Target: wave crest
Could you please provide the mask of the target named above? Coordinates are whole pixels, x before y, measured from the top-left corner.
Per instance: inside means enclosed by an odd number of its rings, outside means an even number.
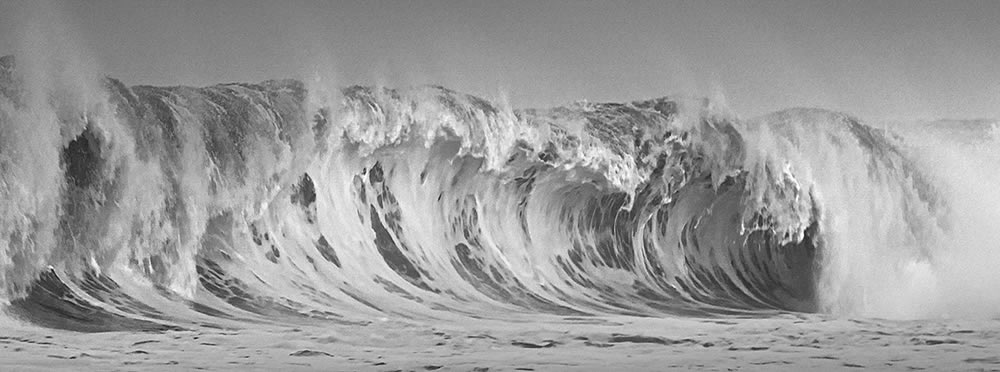
[[[898,138],[841,113],[797,108],[746,121],[717,109],[707,100],[670,97],[627,103],[582,103],[549,109],[515,109],[436,86],[400,90],[364,87],[345,88],[336,102],[317,105],[302,83],[291,80],[206,87],[128,87],[110,78],[103,83],[104,98],[69,115],[52,103],[27,105],[10,67],[3,77],[1,166],[5,168],[0,198],[4,204],[0,284],[20,316],[53,326],[93,330],[75,321],[53,321],[81,307],[140,322],[134,324],[181,326],[205,316],[230,320],[258,317],[288,321],[359,321],[372,312],[410,317],[517,317],[540,312],[567,315],[612,314],[678,316],[787,311],[863,312],[878,308],[889,288],[872,283],[885,277],[880,270],[932,259],[934,247],[948,234],[948,204]],[[158,301],[185,304],[188,313],[160,314],[143,310],[149,298],[135,293],[143,287],[156,289]],[[47,132],[28,132],[33,122],[44,122]],[[63,305],[46,307],[49,316],[36,314],[40,303]],[[40,134],[43,142],[24,142],[31,133]]]

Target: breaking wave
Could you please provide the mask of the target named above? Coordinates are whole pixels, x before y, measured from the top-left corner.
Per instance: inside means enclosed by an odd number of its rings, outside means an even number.
[[[974,135],[929,134],[909,126],[869,125],[850,115],[818,109],[793,109],[744,120],[702,99],[669,97],[628,103],[581,103],[550,109],[516,109],[436,86],[399,90],[353,86],[327,95],[294,80],[218,85],[206,88],[129,86],[110,78],[88,93],[53,83],[39,88],[17,73],[13,58],[5,57],[0,65],[0,284],[8,316],[46,326],[78,330],[167,329],[246,322],[327,322],[361,325],[373,318],[446,319],[457,317],[515,320],[546,314],[565,317],[617,314],[637,316],[757,316],[789,311],[900,317],[995,314],[1000,297],[982,294],[999,281],[990,264],[1000,263],[991,227],[999,220],[998,178],[985,171],[999,160],[995,125],[968,125]],[[954,314],[954,304],[969,304],[967,313]]]

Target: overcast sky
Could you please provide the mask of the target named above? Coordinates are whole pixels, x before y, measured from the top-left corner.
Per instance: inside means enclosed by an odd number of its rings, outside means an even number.
[[[813,106],[842,110],[868,118],[1000,118],[1000,1],[969,2],[949,1],[694,1],[686,2],[648,1],[355,1],[71,1],[47,7],[40,13],[58,13],[58,18],[10,10],[20,5],[0,0],[0,53],[14,52],[30,32],[57,25],[107,74],[131,84],[196,85],[290,77],[329,76],[339,85],[378,83],[399,87],[420,84],[437,84],[490,98],[506,94],[516,106],[551,106],[579,100],[618,101],[676,94],[723,97],[739,115],[750,116],[788,107]]]

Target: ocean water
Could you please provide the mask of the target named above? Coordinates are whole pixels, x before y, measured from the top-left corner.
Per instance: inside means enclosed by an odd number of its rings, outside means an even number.
[[[996,121],[881,123],[818,108],[794,108],[752,118],[741,117],[707,99],[668,97],[618,103],[579,102],[552,108],[517,108],[441,87],[317,89],[295,79],[198,87],[128,86],[110,77],[91,87],[22,73],[12,57],[3,57],[0,71],[0,294],[4,327],[65,335],[168,335],[189,332],[281,332],[305,329],[363,333],[376,322],[382,330],[453,326],[465,331],[519,329],[574,327],[598,324],[605,328],[604,344],[668,344],[663,337],[642,336],[625,324],[712,322],[753,325],[761,321],[864,319],[908,322],[993,319],[1000,315],[1000,228],[1000,175],[1000,131]],[[568,342],[554,339],[510,342],[515,348],[546,349]],[[407,334],[415,345],[442,335]],[[486,358],[483,350],[458,354]],[[707,349],[720,342],[698,342]]]

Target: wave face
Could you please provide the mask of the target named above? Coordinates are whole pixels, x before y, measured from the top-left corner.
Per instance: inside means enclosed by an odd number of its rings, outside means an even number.
[[[218,85],[207,88],[128,86],[110,78],[86,94],[56,84],[39,90],[16,73],[12,57],[2,60],[0,115],[0,284],[9,316],[51,327],[88,331],[180,328],[236,322],[270,322],[363,324],[373,317],[527,319],[535,315],[728,316],[792,311],[921,316],[903,311],[948,283],[928,280],[954,230],[955,205],[911,142],[844,114],[815,109],[793,109],[746,121],[727,114],[704,99],[664,98],[626,103],[581,103],[559,108],[518,110],[437,86],[400,90],[351,86],[325,100],[294,80]],[[916,291],[898,290],[904,280]]]

